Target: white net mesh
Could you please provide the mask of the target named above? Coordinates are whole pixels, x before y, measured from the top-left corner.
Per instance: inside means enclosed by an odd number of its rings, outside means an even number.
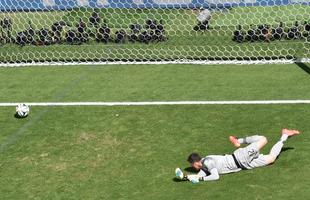
[[[0,0],[0,45],[0,63],[41,62],[89,62],[112,61],[159,61],[182,60],[217,60],[221,61],[234,60],[257,60],[309,58],[310,54],[310,34],[310,8],[307,0],[158,0],[16,0]]]

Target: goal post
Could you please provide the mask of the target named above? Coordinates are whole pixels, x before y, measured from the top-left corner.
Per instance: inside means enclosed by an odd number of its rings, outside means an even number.
[[[238,63],[294,61],[298,60],[309,61],[310,55],[310,0],[23,0],[0,0],[0,65],[28,63],[58,63],[62,64],[73,63],[133,63],[137,62],[142,63],[156,62],[161,63],[173,62],[180,63],[206,63],[210,62],[223,63]]]

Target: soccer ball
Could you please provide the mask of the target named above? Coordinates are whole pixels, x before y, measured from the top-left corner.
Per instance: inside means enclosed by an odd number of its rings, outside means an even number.
[[[29,106],[23,103],[24,104],[18,104],[16,108],[16,115],[21,118],[27,117],[29,113]]]

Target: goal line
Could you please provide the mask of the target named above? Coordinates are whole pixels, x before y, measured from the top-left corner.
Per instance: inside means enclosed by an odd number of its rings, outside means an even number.
[[[28,67],[41,66],[75,66],[108,65],[157,65],[178,64],[182,64],[205,65],[250,65],[255,64],[259,65],[266,64],[283,64],[306,63],[310,63],[310,59],[306,58],[302,58],[298,59],[284,59],[264,60],[266,59],[260,60],[182,60],[160,61],[115,61],[81,62],[42,62],[8,63],[0,63],[0,67],[25,67],[30,66]]]
[[[167,105],[250,105],[255,104],[259,105],[272,104],[310,104],[310,100],[254,100],[250,101],[160,101],[138,102],[26,102],[24,103],[30,106],[146,106]],[[14,102],[16,103],[0,103],[1,108],[2,107],[11,106],[15,106],[20,103]]]

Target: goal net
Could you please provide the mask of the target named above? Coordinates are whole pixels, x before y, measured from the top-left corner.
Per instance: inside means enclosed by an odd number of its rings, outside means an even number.
[[[179,62],[188,61],[193,62],[198,61],[229,61],[233,62],[244,61],[258,61],[306,59],[310,57],[310,0],[22,0],[0,0],[0,64],[15,63],[53,63],[92,62],[155,62],[174,61]]]

